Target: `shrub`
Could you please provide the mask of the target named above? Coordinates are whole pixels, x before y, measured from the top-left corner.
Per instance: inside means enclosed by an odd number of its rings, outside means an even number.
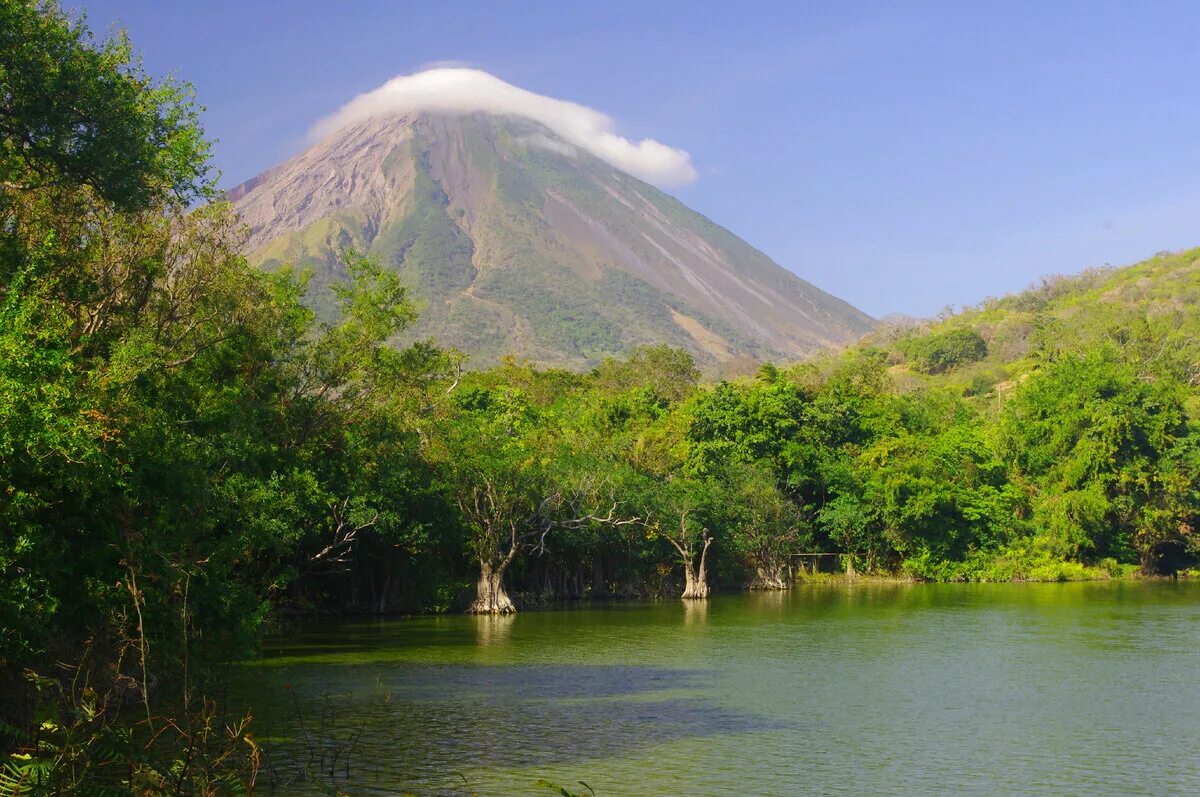
[[[909,339],[901,345],[901,349],[914,369],[927,374],[936,374],[943,373],[964,364],[978,361],[987,356],[988,350],[986,342],[979,333],[972,329],[956,329],[921,337]]]

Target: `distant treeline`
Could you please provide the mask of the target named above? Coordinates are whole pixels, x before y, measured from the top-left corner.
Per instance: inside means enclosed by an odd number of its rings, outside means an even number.
[[[319,322],[305,305],[304,274],[256,271],[241,256],[242,231],[209,179],[208,150],[187,87],[143,75],[123,38],[100,43],[51,5],[0,2],[0,676],[5,764],[0,791],[61,793],[109,782],[139,793],[217,793],[252,776],[255,747],[245,725],[218,722],[204,694],[206,665],[252,652],[264,625],[281,611],[505,612],[521,602],[613,595],[704,598],[711,589],[783,588],[799,552],[835,552],[846,569],[940,580],[1057,579],[1175,571],[1194,563],[1200,463],[1195,363],[1172,341],[1200,338],[1193,299],[1150,317],[1134,303],[1109,326],[1069,335],[1061,315],[1036,307],[1011,374],[987,359],[1004,321],[957,317],[934,329],[902,331],[817,363],[782,369],[767,364],[745,381],[704,385],[688,354],[664,347],[642,349],[581,374],[510,363],[483,373],[464,372],[460,356],[430,344],[389,345],[417,314],[404,285],[382,264],[347,253],[336,322]],[[135,704],[139,725],[123,726],[114,719]]]

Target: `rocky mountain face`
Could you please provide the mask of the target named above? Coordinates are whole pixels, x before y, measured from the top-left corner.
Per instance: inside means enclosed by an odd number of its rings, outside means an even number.
[[[423,306],[420,319],[407,337],[433,339],[471,354],[472,367],[486,367],[509,353],[543,365],[581,368],[639,345],[664,343],[688,349],[709,368],[734,358],[797,359],[822,348],[851,342],[874,326],[872,318],[794,275],[733,234],[651,186],[574,147],[534,122],[510,116],[408,114],[377,118],[340,130],[301,154],[230,191],[228,195],[250,228],[250,259],[268,269],[288,262],[313,269],[311,300],[319,312],[332,313],[331,283],[342,275],[338,253],[347,247],[375,255],[404,277]]]

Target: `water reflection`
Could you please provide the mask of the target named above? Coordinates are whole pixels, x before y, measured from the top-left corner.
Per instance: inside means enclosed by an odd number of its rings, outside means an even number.
[[[754,611],[768,616],[779,617],[786,611],[791,601],[791,596],[787,590],[761,590],[747,594],[747,603]]]
[[[512,614],[506,615],[475,615],[471,618],[474,622],[477,643],[482,646],[490,646],[505,645],[510,641],[514,624],[516,620],[516,616]]]
[[[454,774],[464,772],[480,795],[527,794],[540,776],[568,784],[584,778],[606,797],[688,794],[1061,794],[1200,793],[1200,768],[1191,748],[1200,715],[1200,584],[982,585],[875,584],[862,581],[851,585],[802,587],[786,592],[530,612],[507,618],[444,617],[315,625],[269,643],[265,661],[244,671],[243,692],[254,710],[259,738],[270,735],[278,747],[336,743],[358,733],[361,741],[342,791],[353,794],[469,794]],[[280,788],[278,796],[320,794],[309,784]]]
[[[350,738],[359,739],[349,771],[356,787],[438,793],[452,783],[454,772],[476,768],[523,768],[619,756],[648,746],[684,739],[778,729],[785,723],[725,709],[699,695],[711,687],[711,673],[702,670],[628,666],[561,665],[400,665],[382,671],[364,666],[341,667],[333,679],[322,669],[301,666],[273,672],[288,683],[286,689],[256,691],[258,725],[273,731],[268,743],[275,761],[299,762],[312,755],[312,748],[331,748]],[[287,794],[310,794],[303,782],[288,785]],[[338,771],[334,779],[346,779],[346,773]]]
[[[708,619],[710,605],[708,600],[684,600],[682,602],[684,609],[684,627],[700,626],[705,625]]]

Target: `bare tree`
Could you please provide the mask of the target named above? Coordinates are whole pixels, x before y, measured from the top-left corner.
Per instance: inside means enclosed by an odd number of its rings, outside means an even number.
[[[707,581],[706,565],[707,555],[713,539],[707,528],[700,527],[698,535],[689,525],[688,518],[691,513],[691,508],[684,508],[679,511],[679,528],[674,534],[664,533],[663,535],[679,554],[684,571],[685,584],[681,597],[686,600],[709,598],[710,590]]]
[[[558,529],[577,529],[593,524],[617,527],[641,522],[640,518],[622,514],[611,489],[603,480],[587,477],[568,489],[555,485],[540,491],[530,489],[531,485],[522,483],[518,473],[488,476],[476,474],[476,481],[457,490],[457,505],[473,531],[470,544],[479,564],[480,572],[475,598],[467,611],[478,614],[511,614],[517,610],[502,584],[506,571],[524,549],[546,552],[550,533]],[[600,495],[605,495],[603,512],[594,508]]]
[[[308,557],[307,562],[310,567],[323,565],[328,566],[339,566],[348,564],[359,533],[375,525],[379,516],[374,513],[368,518],[360,521],[352,518],[349,510],[350,498],[347,497],[340,502],[334,502],[331,507],[331,532],[326,545],[320,550]]]

